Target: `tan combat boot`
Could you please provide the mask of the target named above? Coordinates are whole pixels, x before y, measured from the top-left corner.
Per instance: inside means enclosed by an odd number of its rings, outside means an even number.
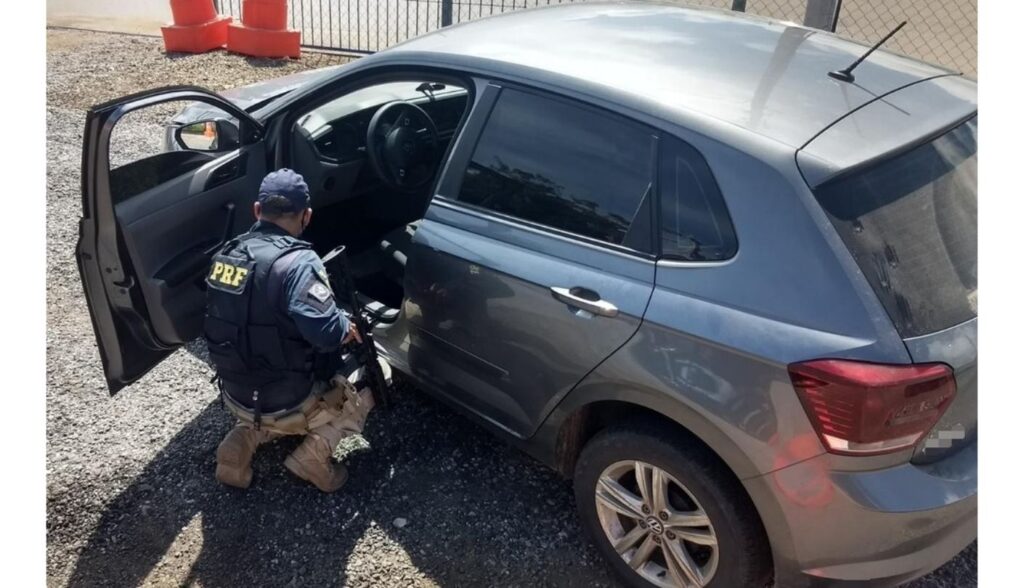
[[[285,459],[284,465],[290,472],[303,479],[310,482],[322,491],[328,493],[336,491],[342,487],[349,477],[345,465],[333,463],[332,459],[333,447],[328,440],[315,433],[310,433],[299,447]]]
[[[217,461],[216,474],[216,479],[223,484],[240,488],[248,488],[251,482],[253,472],[251,466],[251,462],[256,449],[266,437],[264,433],[243,425],[237,425],[231,430],[218,447],[216,457]]]

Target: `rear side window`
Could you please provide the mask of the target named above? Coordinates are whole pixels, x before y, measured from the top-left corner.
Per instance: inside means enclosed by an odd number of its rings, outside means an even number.
[[[660,156],[661,248],[663,258],[687,261],[717,261],[729,259],[735,255],[737,248],[736,235],[718,187],[705,160],[695,149],[675,138],[663,137],[664,145]]]
[[[825,184],[816,190],[817,198],[854,257],[903,337],[915,337],[947,328],[977,317],[977,121],[972,119],[937,139],[867,169]]]
[[[649,215],[646,203],[653,176],[654,137],[650,132],[623,119],[562,101],[511,89],[503,89],[483,130],[464,177],[458,199],[462,202],[530,222],[609,243],[644,250],[650,250]]]

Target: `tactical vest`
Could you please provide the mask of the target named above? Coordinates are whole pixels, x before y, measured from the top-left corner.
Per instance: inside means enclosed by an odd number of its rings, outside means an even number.
[[[224,393],[257,415],[297,407],[309,395],[313,381],[317,356],[313,347],[303,338],[292,320],[282,310],[283,284],[270,284],[271,268],[278,259],[291,252],[311,248],[310,244],[286,235],[252,231],[229,241],[212,259],[211,269],[207,279],[207,311],[204,324],[204,335]]]

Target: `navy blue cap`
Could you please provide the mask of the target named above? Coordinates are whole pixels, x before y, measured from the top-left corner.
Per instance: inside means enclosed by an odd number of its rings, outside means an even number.
[[[275,212],[297,212],[305,210],[309,205],[309,189],[302,175],[288,168],[284,168],[269,173],[262,181],[259,191],[258,200],[261,204],[265,204],[267,198],[271,196],[281,196],[285,198],[292,204],[288,210],[275,206]]]

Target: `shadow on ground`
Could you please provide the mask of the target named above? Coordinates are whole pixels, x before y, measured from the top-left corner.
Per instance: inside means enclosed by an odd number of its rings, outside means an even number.
[[[352,478],[338,494],[326,495],[290,475],[282,466],[284,458],[301,439],[285,438],[261,448],[254,463],[256,474],[252,487],[245,491],[222,487],[213,478],[215,448],[233,422],[215,400],[177,434],[108,506],[80,554],[68,586],[137,586],[145,583],[214,586],[400,585],[615,586],[609,570],[581,533],[569,482],[422,393],[407,390],[399,393],[391,409],[372,412],[363,437],[344,442],[342,452]],[[973,585],[974,546],[935,573],[909,585],[918,588]],[[185,347],[190,354],[208,363],[205,345],[197,341]]]
[[[151,580],[188,585],[375,585],[386,581],[376,575],[396,566],[410,568],[406,584],[427,581],[443,585],[599,585],[611,583],[606,567],[579,534],[569,484],[428,398],[407,391],[388,412],[372,412],[365,433],[366,445],[352,449],[346,457],[351,477],[343,491],[327,496],[291,476],[282,466],[283,459],[298,443],[300,438],[286,438],[261,448],[254,463],[256,474],[252,487],[244,491],[219,486],[213,478],[215,446],[232,425],[228,416],[215,401],[184,427],[144,470],[108,507],[77,561],[69,586],[136,586]],[[366,569],[351,568],[350,557],[357,549],[369,552],[353,560]],[[389,572],[386,583],[406,578]],[[396,527],[398,517],[407,523]]]

